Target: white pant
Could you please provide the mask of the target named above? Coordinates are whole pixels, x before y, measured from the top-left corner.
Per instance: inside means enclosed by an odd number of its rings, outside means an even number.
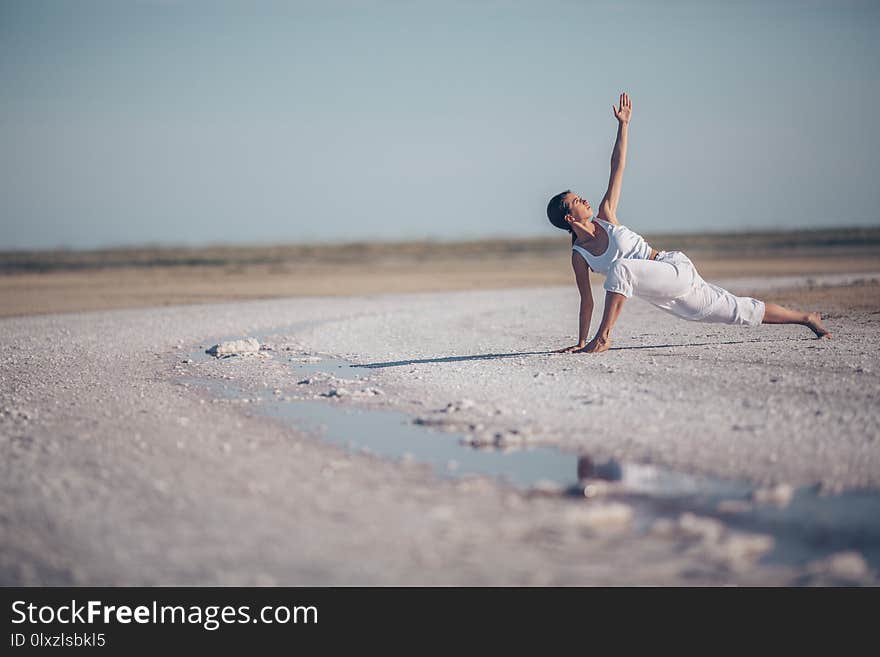
[[[738,297],[724,289],[703,280],[690,260],[684,253],[676,251],[660,252],[656,260],[634,259],[619,259],[612,264],[608,271],[604,287],[606,291],[618,293],[628,298],[635,295],[664,310],[686,320],[755,326],[762,323],[765,310],[765,302],[747,297]]]

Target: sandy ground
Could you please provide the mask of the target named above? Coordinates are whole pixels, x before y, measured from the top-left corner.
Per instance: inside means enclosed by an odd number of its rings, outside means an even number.
[[[547,354],[573,341],[577,303],[574,286],[329,298],[303,298],[0,319],[0,584],[274,585],[497,584],[733,584],[876,583],[876,575],[842,558],[795,567],[759,564],[766,542],[707,520],[687,517],[650,531],[635,531],[624,508],[603,502],[532,496],[486,480],[439,480],[416,463],[396,463],[338,449],[261,415],[257,404],[214,403],[209,390],[187,382],[193,377],[233,382],[250,398],[304,390],[279,354],[187,363],[189,353],[220,338],[274,329],[297,350],[335,355],[375,367],[369,384],[385,394],[326,402],[395,408],[416,416],[439,418],[449,403],[472,401],[447,422],[451,428],[479,425],[478,431],[525,436],[532,442],[558,445],[599,458],[613,457],[695,473],[837,490],[880,487],[880,338],[876,276],[745,280],[729,282],[736,291],[787,290],[821,304],[843,303],[828,322],[834,341],[816,341],[801,327],[769,326],[752,329],[682,322],[637,300],[629,302],[616,332],[614,350],[601,356]],[[312,394],[325,393],[326,381],[304,386]],[[847,309],[846,294],[867,298]]]
[[[392,259],[388,254],[372,257],[352,253],[346,260],[328,261],[327,257],[270,264],[117,267],[0,274],[0,316],[10,316],[216,302],[301,296],[352,296],[372,294],[572,285],[573,277],[567,245],[546,251],[474,254],[470,253],[410,254]],[[688,252],[704,277],[713,279],[766,276],[813,275],[875,271],[880,261],[880,247],[847,248],[833,255],[803,253],[804,249],[759,255],[737,252],[730,254]]]

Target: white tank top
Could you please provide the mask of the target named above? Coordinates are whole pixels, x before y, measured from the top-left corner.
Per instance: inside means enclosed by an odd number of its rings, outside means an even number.
[[[652,250],[643,237],[622,225],[610,223],[600,219],[593,219],[608,233],[608,246],[605,252],[597,257],[584,248],[575,244],[571,248],[581,254],[594,272],[606,274],[612,263],[621,258],[638,259],[650,259]]]

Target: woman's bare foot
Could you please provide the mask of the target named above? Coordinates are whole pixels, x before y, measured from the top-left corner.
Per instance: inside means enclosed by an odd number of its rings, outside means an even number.
[[[817,338],[832,338],[831,333],[823,326],[821,317],[818,312],[808,313],[805,325],[815,333]]]

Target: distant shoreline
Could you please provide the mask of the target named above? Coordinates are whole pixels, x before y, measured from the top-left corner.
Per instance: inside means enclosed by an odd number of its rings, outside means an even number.
[[[348,263],[355,259],[364,264],[383,261],[420,262],[427,260],[468,259],[517,255],[538,257],[555,256],[567,253],[569,246],[567,235],[559,232],[541,238],[489,239],[450,241],[348,242],[336,244],[223,245],[199,247],[141,246],[79,250],[69,249],[0,251],[0,274],[82,271],[121,268],[191,267],[245,267],[257,265],[314,264]],[[661,250],[683,250],[695,255],[773,255],[782,252],[807,255],[880,254],[880,226],[781,231],[645,234],[646,240]]]

